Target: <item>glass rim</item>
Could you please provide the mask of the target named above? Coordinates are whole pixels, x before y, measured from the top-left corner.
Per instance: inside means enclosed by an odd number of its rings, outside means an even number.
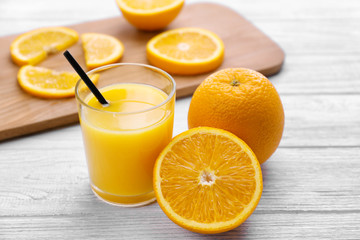
[[[142,113],[150,111],[158,108],[166,104],[172,99],[175,94],[176,90],[176,83],[172,76],[170,74],[163,70],[159,68],[150,65],[139,63],[114,63],[112,64],[108,64],[91,70],[86,73],[87,75],[103,70],[115,67],[126,66],[133,66],[142,67],[153,70],[159,72],[168,78],[172,84],[173,85],[170,93],[165,100],[158,104],[152,107],[148,108],[144,110],[129,112],[114,112],[96,108],[89,105],[83,101],[78,92],[79,86],[82,82],[87,87],[86,85],[81,78],[78,80],[75,86],[75,95],[76,99],[81,103],[79,104],[86,106],[86,107],[99,112],[115,114],[125,115]],[[89,88],[90,94],[91,92]],[[134,83],[137,84],[139,83]]]

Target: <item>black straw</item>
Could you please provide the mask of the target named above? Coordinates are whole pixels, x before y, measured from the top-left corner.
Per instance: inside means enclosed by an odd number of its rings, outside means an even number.
[[[64,55],[69,62],[87,86],[98,100],[102,105],[107,105],[110,103],[108,103],[100,92],[93,83],[85,72],[73,57],[67,49],[64,53]]]

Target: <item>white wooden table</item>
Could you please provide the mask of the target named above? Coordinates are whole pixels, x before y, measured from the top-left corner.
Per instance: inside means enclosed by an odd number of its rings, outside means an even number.
[[[0,239],[360,239],[360,0],[304,0],[300,1],[278,0],[260,0],[214,1],[230,6],[261,29],[284,49],[286,58],[282,71],[270,79],[276,87],[284,104],[286,119],[284,135],[277,151],[262,167],[264,180],[264,191],[257,209],[243,225],[229,232],[216,235],[203,235],[192,233],[177,226],[168,219],[156,203],[140,208],[120,208],[105,204],[96,198],[89,188],[87,171],[79,124],[6,141],[0,143]],[[42,26],[66,25],[120,15],[114,0],[63,0],[59,1],[37,0],[0,0],[0,36],[23,32]],[[187,111],[191,97],[176,101],[175,135],[187,129]],[[187,5],[198,1],[187,0]]]

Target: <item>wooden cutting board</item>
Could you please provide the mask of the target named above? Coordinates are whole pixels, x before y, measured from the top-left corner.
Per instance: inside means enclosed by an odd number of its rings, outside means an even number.
[[[186,5],[175,21],[164,30],[182,27],[201,27],[213,31],[221,37],[225,45],[225,59],[220,69],[232,67],[246,67],[259,71],[268,76],[277,73],[281,68],[285,55],[279,46],[236,12],[222,5],[206,3],[199,3]],[[6,139],[18,136],[73,123],[78,121],[76,104],[74,98],[57,100],[49,100],[33,97],[22,91],[17,83],[17,74],[19,67],[11,62],[9,47],[12,41],[17,35],[0,37],[0,64],[1,68],[0,75],[1,86],[0,91],[0,141]],[[145,51],[147,41],[160,32],[145,32],[137,30],[127,23],[123,16],[68,26],[80,33],[89,32],[98,32],[112,35],[118,38],[124,43],[125,51],[121,62],[147,63]],[[193,76],[173,76],[177,83],[177,97],[181,97],[191,95],[197,87],[210,73]],[[52,56],[38,65],[54,69],[73,71],[61,53]],[[72,46],[69,50],[82,66],[85,66],[80,40],[76,45]]]

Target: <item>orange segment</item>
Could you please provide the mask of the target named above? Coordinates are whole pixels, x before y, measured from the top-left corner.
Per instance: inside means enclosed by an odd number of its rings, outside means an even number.
[[[78,39],[78,34],[74,30],[64,27],[48,27],[34,30],[23,34],[16,38],[12,43],[10,49],[12,58],[14,62],[20,66],[28,64],[34,65],[43,60],[50,54],[58,52],[63,50],[76,43]]]
[[[161,29],[165,27],[174,20],[181,10],[184,4],[184,0],[116,0],[117,4],[123,15],[128,22],[134,26],[139,29],[151,31]]]
[[[221,65],[224,57],[224,45],[221,39],[214,32],[199,28],[180,28],[161,33],[150,40],[147,45],[147,57],[150,63],[171,73],[186,75],[204,73],[215,69]]]
[[[191,231],[202,233],[218,233],[230,230],[238,226],[247,219],[256,207],[260,199],[262,191],[262,175],[260,166],[252,150],[240,139],[228,132],[220,129],[204,127],[189,130],[175,137],[172,141],[162,152],[156,162],[154,169],[154,188],[158,203],[167,216],[177,224]]]
[[[124,47],[121,41],[114,37],[109,35],[97,33],[86,33],[81,35],[82,44],[85,55],[86,64],[88,69],[92,69],[98,67],[108,64],[117,62],[122,56],[124,51]]]
[[[45,68],[41,67],[36,67],[29,65],[21,67],[18,73],[18,82],[22,89],[34,96],[46,98],[61,98],[74,96],[75,92],[75,85],[79,78],[78,74],[69,72],[60,72]],[[98,82],[99,74],[94,74],[89,76],[94,83]]]

